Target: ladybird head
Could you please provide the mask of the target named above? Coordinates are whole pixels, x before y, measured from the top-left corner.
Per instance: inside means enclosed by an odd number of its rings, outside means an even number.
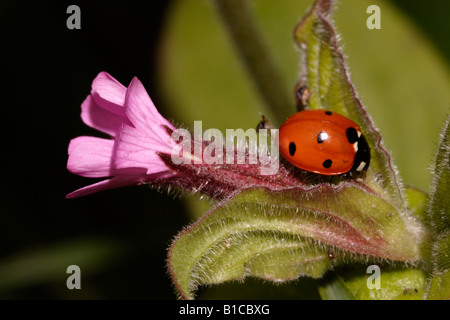
[[[358,137],[356,145],[355,143],[356,152],[353,165],[351,171],[356,171],[357,173],[365,171],[369,167],[371,154],[370,156],[370,148],[365,137],[364,136],[359,130],[358,133]]]

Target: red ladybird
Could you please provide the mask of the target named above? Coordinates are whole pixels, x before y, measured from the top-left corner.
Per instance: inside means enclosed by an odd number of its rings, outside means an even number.
[[[347,173],[351,171],[362,172],[368,168],[370,160],[370,149],[367,142],[358,125],[351,120],[333,111],[325,110],[307,110],[296,113],[285,121],[279,130],[279,147],[281,155],[294,165],[304,170],[324,175],[338,175]]]

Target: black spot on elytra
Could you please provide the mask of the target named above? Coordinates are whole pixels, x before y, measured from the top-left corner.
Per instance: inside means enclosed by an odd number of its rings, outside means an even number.
[[[332,164],[332,160],[330,159],[328,159],[323,162],[323,167],[327,168],[327,169],[331,167]]]
[[[349,143],[352,144],[358,141],[358,134],[356,129],[352,127],[348,127],[346,131],[346,135]]]
[[[289,154],[292,156],[294,156],[296,151],[296,146],[294,142],[291,142],[289,145]]]
[[[327,110],[326,112],[325,110],[325,114],[329,116],[333,115],[332,114],[332,112]]]

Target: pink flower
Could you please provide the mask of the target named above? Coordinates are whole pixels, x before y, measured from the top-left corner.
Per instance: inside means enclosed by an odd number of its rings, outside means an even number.
[[[96,178],[109,177],[109,179],[79,189],[67,195],[66,198],[74,198],[107,189],[139,184],[175,176],[177,174],[167,166],[157,153],[171,154],[172,149],[178,145],[172,140],[164,125],[174,131],[173,125],[160,115],[151,100],[142,84],[137,78],[133,78],[128,89],[107,73],[102,71],[93,81],[91,93],[82,104],[81,118],[86,125],[110,135],[111,139],[83,136],[77,137],[70,142],[68,150],[69,156],[66,168],[71,172],[80,176]]]
[[[70,172],[84,177],[97,178],[109,178],[69,193],[66,197],[73,198],[108,189],[145,183],[154,186],[170,189],[174,187],[183,191],[198,192],[219,200],[246,189],[255,188],[266,188],[270,190],[280,190],[292,187],[305,187],[305,177],[293,175],[291,167],[280,164],[279,170],[274,175],[262,175],[263,163],[249,164],[249,152],[244,155],[247,159],[244,164],[234,163],[194,163],[196,146],[200,146],[203,155],[209,143],[205,141],[189,140],[190,151],[183,149],[184,139],[182,144],[172,139],[171,132],[179,130],[159,114],[142,84],[136,77],[127,88],[105,72],[101,72],[93,81],[91,93],[82,104],[81,118],[85,124],[111,136],[110,139],[83,136],[75,138],[70,142],[68,150],[69,155],[67,167]],[[186,160],[175,164],[171,159],[174,154],[180,155],[181,150]],[[233,157],[237,158],[237,148],[233,148]],[[224,144],[223,155],[227,152]],[[184,152],[190,152],[189,156]]]

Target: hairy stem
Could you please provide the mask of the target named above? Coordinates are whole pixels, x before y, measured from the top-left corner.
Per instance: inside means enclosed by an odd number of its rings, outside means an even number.
[[[290,98],[285,87],[283,85],[283,79],[278,69],[269,53],[265,42],[252,13],[248,0],[214,0],[215,6],[224,24],[249,75],[256,87],[262,99],[265,103],[265,110],[262,112],[278,126],[295,110],[293,96]]]

